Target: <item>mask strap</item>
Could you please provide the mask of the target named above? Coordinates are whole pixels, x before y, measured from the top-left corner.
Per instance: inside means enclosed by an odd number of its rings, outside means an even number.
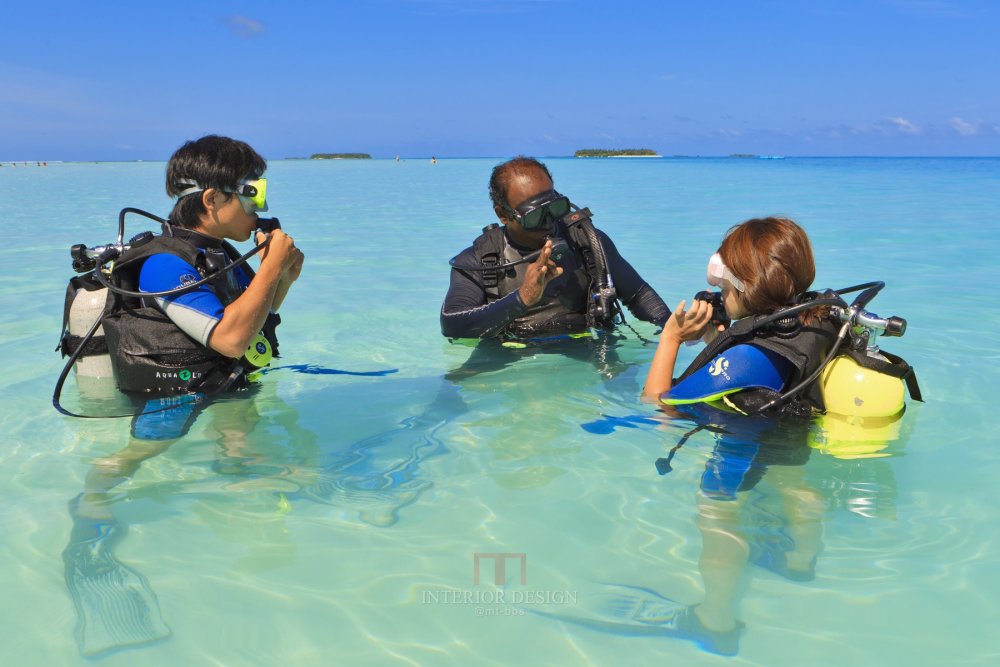
[[[177,179],[174,185],[185,185],[190,187],[183,190],[176,195],[177,200],[206,190],[195,181],[190,179]]]

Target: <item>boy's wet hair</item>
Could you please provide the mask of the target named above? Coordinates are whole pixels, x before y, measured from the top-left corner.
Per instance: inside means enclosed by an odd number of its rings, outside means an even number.
[[[247,143],[230,138],[216,135],[208,135],[199,139],[187,142],[172,155],[168,163],[166,173],[166,191],[169,196],[174,197],[191,186],[179,182],[185,180],[195,181],[200,187],[227,190],[233,189],[243,180],[260,178],[266,170],[266,161]],[[177,201],[169,217],[171,223],[182,227],[191,228],[198,226],[200,216],[206,212],[201,196],[188,196]]]

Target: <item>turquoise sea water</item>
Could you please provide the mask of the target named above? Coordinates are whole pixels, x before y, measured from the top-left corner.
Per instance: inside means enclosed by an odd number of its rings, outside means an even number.
[[[213,665],[412,665],[610,664],[887,665],[995,664],[1000,648],[993,625],[1000,612],[997,541],[1000,512],[990,497],[1000,470],[990,398],[998,383],[1000,160],[992,159],[786,159],[547,160],[559,189],[590,210],[624,255],[671,305],[703,288],[705,263],[727,227],[751,216],[780,213],[800,221],[814,240],[820,287],[887,281],[869,309],[909,320],[906,337],[882,342],[916,367],[926,403],[910,403],[897,437],[875,458],[844,459],[816,450],[803,467],[776,467],[744,500],[746,532],[782,514],[782,491],[809,498],[822,538],[813,582],[794,582],[751,564],[740,578],[738,616],[746,625],[736,658],[722,658],[655,628],[657,593],[685,607],[703,600],[698,486],[716,441],[706,430],[693,435],[662,477],[654,466],[692,425],[652,420],[656,412],[636,399],[654,350],[626,329],[610,367],[580,355],[511,352],[511,364],[485,373],[455,374],[473,350],[440,337],[437,317],[448,279],[448,262],[492,219],[485,186],[495,160],[272,162],[268,174],[271,209],[306,254],[305,270],[282,309],[282,359],[253,399],[217,403],[201,414],[186,437],[146,463],[114,492],[112,510],[124,536],[112,553],[153,590],[170,638],[85,660],[73,635],[77,618],[60,557],[70,538],[69,501],[81,492],[90,465],[128,445],[128,420],[83,420],[61,417],[50,404],[61,361],[55,352],[72,243],[110,243],[124,205],[166,214],[162,163],[72,164],[0,169],[0,201],[4,212],[1,400],[4,445],[0,450],[0,590],[0,664]],[[475,554],[524,554],[524,584],[518,556],[507,559],[504,585],[494,584],[494,560],[480,556],[481,581],[474,582]],[[615,612],[648,623],[603,631],[592,621]],[[608,583],[632,587],[634,598],[608,606]],[[580,426],[610,417],[625,421],[603,436]],[[64,395],[69,407],[86,406],[72,377]],[[651,339],[653,326],[632,322],[639,334]],[[127,234],[147,228],[136,217]]]

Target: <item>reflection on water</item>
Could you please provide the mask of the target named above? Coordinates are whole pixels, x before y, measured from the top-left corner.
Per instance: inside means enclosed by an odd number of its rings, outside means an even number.
[[[740,603],[760,569],[795,585],[814,582],[823,550],[823,518],[839,507],[867,519],[894,519],[897,490],[890,466],[884,459],[900,452],[903,445],[899,425],[900,414],[890,420],[855,421],[849,424],[823,417],[813,420],[777,420],[728,413],[703,404],[673,408],[662,408],[670,417],[605,417],[581,426],[590,433],[609,434],[620,428],[643,428],[660,420],[665,428],[693,421],[698,426],[684,434],[668,455],[653,462],[656,470],[668,483],[673,467],[670,462],[690,438],[709,433],[715,442],[706,461],[695,498],[696,524],[702,543],[697,565],[704,596],[693,603],[682,603],[661,593],[656,578],[626,583],[604,584],[590,593],[586,613],[542,612],[544,616],[621,636],[654,635],[690,640],[707,652],[728,656],[738,655],[741,637],[749,630],[740,618]]]
[[[929,403],[904,415],[898,440],[830,447],[838,434],[817,429],[804,465],[771,464],[751,490],[734,490],[736,500],[702,499],[702,480],[719,495],[728,493],[726,449],[709,429],[693,433],[662,476],[655,466],[696,423],[662,418],[635,400],[652,351],[628,332],[612,349],[624,367],[604,375],[596,359],[508,350],[508,364],[450,378],[473,354],[440,338],[438,314],[447,283],[447,257],[492,215],[482,191],[495,160],[449,160],[423,171],[416,163],[273,161],[278,212],[311,258],[299,297],[289,297],[283,344],[288,366],[266,377],[243,442],[223,414],[237,406],[211,405],[170,450],[146,460],[128,480],[107,491],[109,515],[71,524],[66,502],[82,493],[91,463],[127,447],[126,422],[65,419],[49,407],[53,382],[62,364],[52,349],[59,332],[69,246],[113,241],[117,210],[126,203],[165,213],[161,163],[68,165],[42,170],[18,170],[7,221],[3,395],[6,445],[0,452],[0,495],[6,529],[4,590],[13,603],[0,612],[7,631],[0,664],[72,664],[80,658],[72,636],[76,615],[57,553],[69,542],[78,548],[66,577],[89,576],[88,606],[120,611],[116,642],[173,632],[149,647],[102,659],[106,664],[171,665],[209,655],[221,665],[264,661],[322,666],[334,655],[351,664],[562,664],[573,660],[596,664],[718,664],[720,660],[670,632],[693,627],[690,611],[671,624],[667,618],[706,600],[699,562],[705,542],[698,523],[730,533],[730,551],[746,553],[733,616],[743,623],[737,661],[782,667],[805,662],[895,665],[948,664],[956,647],[985,665],[996,652],[989,621],[997,616],[997,559],[989,547],[998,514],[976,489],[991,487],[1000,457],[988,442],[994,415],[986,399],[998,373],[983,355],[1000,314],[991,291],[997,231],[989,226],[998,198],[997,160],[858,159],[555,161],[560,177],[588,196],[601,224],[647,281],[672,304],[700,289],[706,251],[718,245],[718,230],[753,213],[786,212],[807,225],[826,287],[892,277],[881,304],[911,321],[899,351],[919,370]],[[412,604],[409,592],[422,583],[470,587],[473,552],[528,552],[528,587],[579,590],[578,604],[554,610],[609,624],[610,636],[550,621],[474,617],[469,609]],[[779,480],[811,507],[817,497],[823,506],[814,581],[797,583],[759,565],[807,557]],[[65,404],[88,415],[119,407],[115,393],[87,399],[66,388]],[[132,593],[126,605],[100,601],[111,583]],[[619,582],[602,597],[586,581]],[[449,392],[456,401],[432,409],[438,396]],[[159,602],[160,618],[144,590],[147,584]],[[363,235],[347,223],[367,219]],[[113,630],[94,630],[102,644]],[[135,623],[142,600],[147,620]]]
[[[291,503],[303,499],[343,507],[369,525],[387,527],[397,522],[399,509],[413,502],[430,483],[417,478],[422,460],[447,450],[434,434],[437,428],[462,410],[454,388],[444,382],[436,400],[419,415],[402,419],[395,427],[351,443],[335,438],[321,440],[317,433],[301,425],[300,411],[278,396],[272,384],[264,383],[248,391],[219,398],[207,404],[184,403],[180,419],[169,409],[139,418],[137,424],[152,417],[169,425],[182,424],[184,430],[164,439],[152,440],[141,437],[151,430],[136,427],[125,448],[94,462],[87,475],[84,491],[69,501],[73,530],[63,554],[67,586],[77,608],[77,641],[83,656],[100,656],[167,638],[172,632],[160,614],[159,601],[147,577],[117,559],[115,552],[128,532],[128,525],[116,516],[118,507],[137,498],[155,498],[158,503],[169,505],[193,483],[200,494],[262,493],[271,497],[271,521],[254,512],[250,522],[261,539],[253,551],[268,554],[267,558],[252,557],[254,570],[290,562],[294,549],[280,528],[280,517],[291,511]],[[132,478],[143,463],[173,448],[194,446],[211,441],[214,453],[209,461],[192,461],[218,477],[218,484],[172,480],[115,494],[115,488]],[[225,534],[232,534],[237,513],[211,517],[208,504],[200,503],[196,509],[209,526],[223,526]],[[279,528],[261,532],[262,527]]]

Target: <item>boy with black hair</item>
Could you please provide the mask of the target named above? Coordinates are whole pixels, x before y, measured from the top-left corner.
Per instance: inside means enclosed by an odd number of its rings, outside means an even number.
[[[111,511],[110,490],[133,475],[142,462],[164,451],[185,434],[202,407],[206,395],[247,387],[246,373],[267,363],[275,346],[276,311],[301,272],[304,256],[281,228],[256,233],[257,244],[264,243],[256,273],[247,266],[230,266],[240,254],[225,241],[248,241],[259,226],[258,211],[266,211],[265,160],[244,142],[212,134],[186,143],[173,154],[167,166],[166,190],[177,200],[161,235],[135,243],[116,261],[113,276],[123,289],[159,295],[141,298],[117,294],[114,306],[103,322],[118,387],[129,395],[151,397],[132,422],[132,437],[125,448],[94,463],[87,476],[84,492],[69,502],[74,529],[63,555],[67,585],[78,612],[77,638],[82,654],[91,656],[164,638],[171,632],[160,616],[158,600],[143,576],[117,561],[112,549],[125,533]],[[207,283],[181,294],[162,294],[207,277]],[[249,419],[240,422],[248,429],[253,427]]]

